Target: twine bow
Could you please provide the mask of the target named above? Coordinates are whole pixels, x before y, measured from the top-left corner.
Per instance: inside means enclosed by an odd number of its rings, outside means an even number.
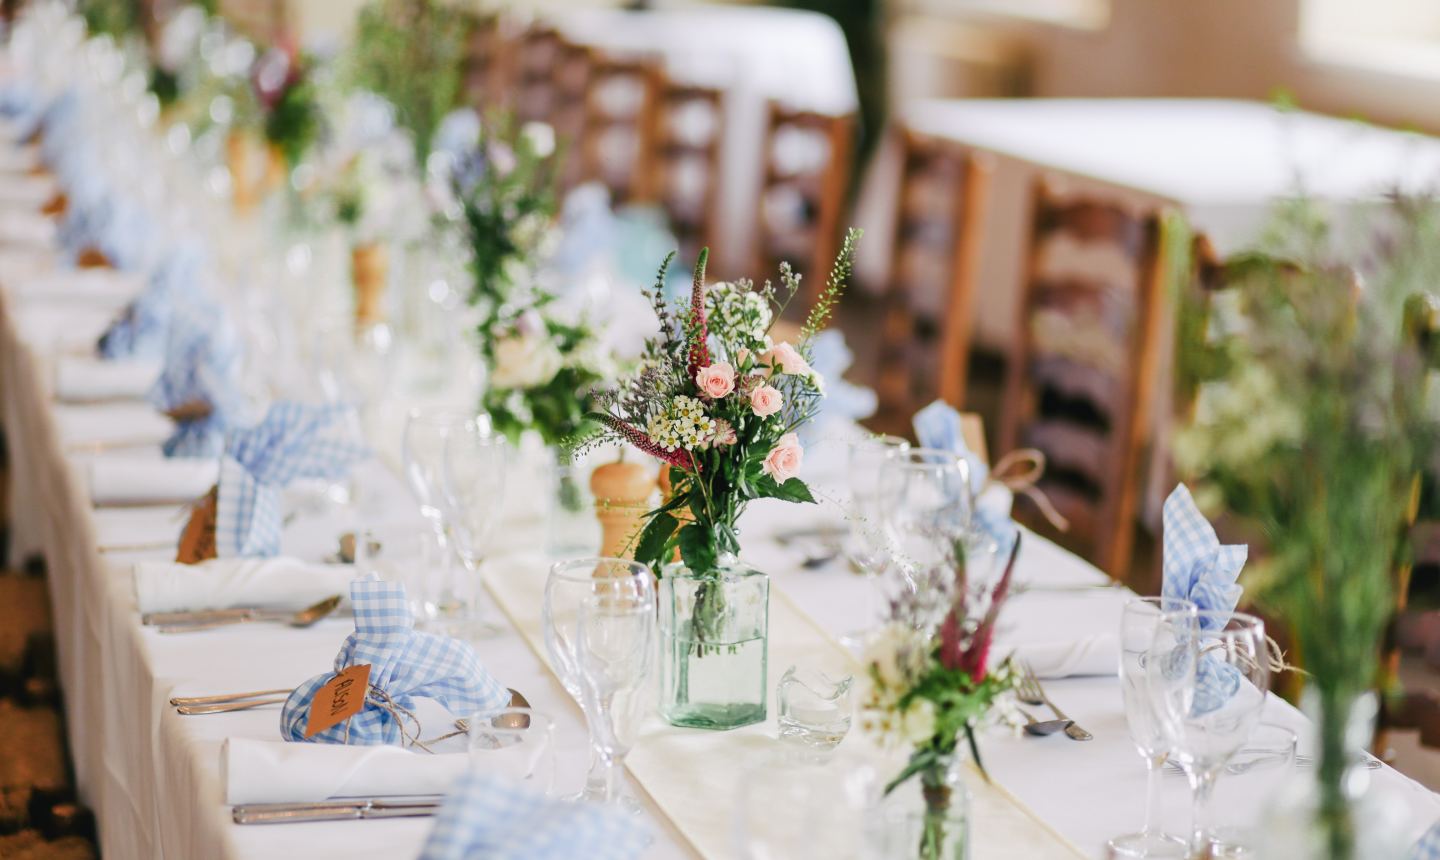
[[[1046,467],[1046,458],[1044,452],[1034,448],[1023,448],[1014,450],[1002,456],[990,471],[984,486],[1000,485],[1031,500],[1049,524],[1063,533],[1069,529],[1069,521],[1055,507],[1038,485]]]

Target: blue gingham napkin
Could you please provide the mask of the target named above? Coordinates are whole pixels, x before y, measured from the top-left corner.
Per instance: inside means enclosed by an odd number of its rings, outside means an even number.
[[[510,691],[483,668],[471,645],[456,639],[413,631],[413,620],[403,585],[376,580],[356,580],[350,585],[357,629],[346,640],[335,660],[334,671],[313,677],[293,690],[282,710],[280,728],[284,740],[372,745],[431,739],[454,732],[453,725],[417,726],[404,712],[413,712],[415,698],[435,699],[455,716],[505,708],[510,700]],[[371,665],[368,694],[363,709],[348,720],[306,739],[304,734],[314,696],[336,673],[359,663]]]
[[[641,820],[618,809],[589,804],[547,799],[543,795],[519,789],[511,782],[474,769],[461,778],[449,792],[419,860],[468,860],[472,858],[503,860],[632,860],[640,856],[652,840],[648,828]]]
[[[82,184],[72,183],[67,190],[68,205],[57,232],[57,241],[72,263],[87,249],[99,250],[114,267],[123,271],[143,271],[153,263],[160,237],[153,218],[138,203],[105,187],[97,181],[87,181]]]
[[[166,456],[215,457],[223,451],[226,431],[243,421],[247,408],[241,385],[240,338],[224,308],[207,295],[172,296],[162,372],[149,393],[149,401],[160,411],[169,412],[198,403],[208,405],[209,413],[201,418],[176,421],[175,433],[163,444]]]
[[[216,544],[218,557],[268,557],[278,555],[283,521],[283,487],[298,478],[342,479],[354,463],[368,455],[350,406],[338,403],[315,405],[281,401],[272,405],[259,425],[229,432],[221,464],[217,507]]]
[[[1440,860],[1440,823],[1436,823],[1416,842],[1408,856],[1408,860]]]
[[[1019,531],[1011,518],[1013,497],[1008,489],[997,486],[994,492],[985,492],[989,478],[989,467],[977,453],[968,448],[963,435],[960,413],[941,400],[936,400],[918,412],[912,419],[912,424],[921,447],[952,452],[964,459],[969,468],[970,482],[975,505],[975,523],[997,543],[999,559],[1007,559]]]
[[[877,396],[873,390],[844,380],[844,375],[853,362],[854,355],[841,332],[835,328],[819,332],[810,343],[809,365],[824,381],[824,395],[819,404],[815,418],[799,430],[802,441],[813,440],[827,422],[836,421],[857,422],[874,414],[877,406]]]
[[[1243,590],[1236,581],[1248,555],[1248,547],[1241,545],[1221,545],[1212,526],[1198,510],[1187,487],[1179,483],[1163,505],[1163,596],[1191,601],[1199,610],[1233,613]],[[1201,655],[1197,665],[1196,695],[1192,709],[1195,714],[1205,714],[1219,709],[1239,690],[1241,679],[1238,669],[1210,656]],[[1201,624],[1202,648],[1205,631],[1223,629],[1224,621],[1210,617]]]
[[[98,345],[99,354],[106,359],[137,357],[164,357],[169,326],[175,304],[201,281],[206,255],[200,241],[192,239],[184,239],[172,246],[149,275],[144,289],[100,338]]]

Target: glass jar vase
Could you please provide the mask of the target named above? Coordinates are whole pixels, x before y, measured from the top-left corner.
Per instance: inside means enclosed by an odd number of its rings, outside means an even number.
[[[659,586],[659,621],[661,644],[661,714],[672,725],[715,730],[731,729],[764,721],[767,714],[768,622],[769,576],[726,556],[713,571],[697,573],[678,563],[665,568]]]

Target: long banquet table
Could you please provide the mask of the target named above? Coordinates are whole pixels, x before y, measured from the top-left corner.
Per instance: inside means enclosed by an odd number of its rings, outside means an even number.
[[[352,623],[335,617],[307,629],[258,624],[187,635],[163,635],[139,623],[131,577],[133,561],[172,557],[182,506],[94,508],[86,485],[87,459],[157,453],[166,424],[142,402],[58,404],[51,394],[55,353],[87,347],[114,310],[114,303],[24,289],[39,276],[34,266],[13,264],[0,248],[0,411],[13,465],[12,489],[17,520],[43,548],[50,580],[72,752],[83,800],[98,812],[103,855],[113,858],[405,857],[417,854],[431,822],[419,819],[244,827],[232,824],[223,795],[220,748],[226,737],[278,738],[278,711],[272,708],[202,717],[180,717],[166,704],[169,697],[295,685],[328,668]],[[1104,674],[1048,682],[1051,696],[1097,737],[1089,743],[988,732],[982,739],[985,762],[997,789],[974,781],[976,859],[1098,856],[1106,838],[1138,826],[1145,782],[1141,760],[1128,741],[1117,678]],[[770,684],[787,668],[777,656],[780,642],[811,623],[830,638],[863,626],[870,605],[869,584],[836,562],[809,571],[782,537],[802,528],[843,522],[833,500],[843,495],[843,448],[855,429],[829,426],[809,449],[807,469],[823,500],[817,507],[757,502],[743,523],[747,560],[775,577]],[[632,784],[657,835],[650,857],[733,856],[727,837],[739,770],[688,774],[686,765],[733,755],[738,760],[777,749],[774,707],[768,723],[721,735],[666,729],[653,718],[631,758]],[[484,598],[504,632],[474,643],[487,668],[558,722],[561,790],[577,787],[585,761],[583,718],[532,645],[541,607],[530,596],[547,569],[535,483],[521,477],[484,572],[489,591],[504,598],[504,612]],[[402,580],[418,574],[418,556],[408,550],[424,526],[390,461],[380,456],[358,468],[350,505],[305,506],[284,534],[284,553],[316,561],[334,549],[338,533],[360,527],[374,529],[384,542],[386,569]],[[1118,588],[1032,590],[1015,597],[1002,620],[1002,647],[1076,641],[1113,631],[1126,594]],[[1017,576],[1026,585],[1099,585],[1105,577],[1086,563],[1038,538],[1027,537]],[[1440,804],[1433,793],[1387,767],[1376,775],[1377,788],[1408,811],[1413,838],[1440,817]],[[1242,775],[1221,780],[1219,792],[1245,824],[1261,815],[1267,798]],[[1162,821],[1175,832],[1188,826],[1188,789],[1179,777],[1165,778]],[[1305,719],[1285,702],[1272,698],[1265,717],[1309,734]],[[702,786],[699,804],[677,800],[675,786]],[[382,450],[399,447],[390,433],[374,442]],[[840,751],[862,743],[852,734]]]

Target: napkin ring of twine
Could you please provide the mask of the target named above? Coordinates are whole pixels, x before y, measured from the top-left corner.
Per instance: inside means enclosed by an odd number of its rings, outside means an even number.
[[[1001,457],[992,469],[986,481],[986,485],[997,484],[1005,487],[1014,493],[1023,495],[1032,501],[1049,524],[1061,532],[1069,531],[1069,521],[1065,518],[1037,485],[1045,470],[1047,461],[1044,452],[1034,448],[1024,448],[1014,450]]]
[[[395,701],[386,691],[372,683],[368,686],[367,701],[372,703],[390,715],[401,731],[402,748],[408,746],[418,748],[430,754],[436,753],[430,745],[467,733],[468,726],[441,736],[427,740],[420,740],[421,726],[419,718],[414,712]],[[350,741],[350,721],[346,719],[344,744],[348,745]]]
[[[1298,666],[1288,662],[1285,652],[1274,638],[1267,634],[1265,638],[1266,644],[1266,663],[1270,674],[1279,674],[1285,672],[1293,672],[1307,677],[1310,673]],[[1201,652],[1202,656],[1214,650],[1224,650],[1227,646],[1220,641],[1203,648]],[[1258,663],[1242,653],[1240,658],[1251,665],[1258,665]]]

